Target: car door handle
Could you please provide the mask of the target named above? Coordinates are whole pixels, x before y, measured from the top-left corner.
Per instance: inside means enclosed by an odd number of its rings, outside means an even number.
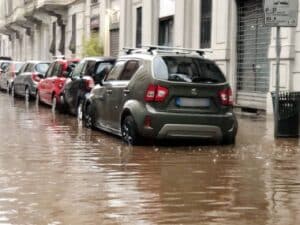
[[[130,90],[126,89],[124,90],[123,91],[124,94],[129,94],[130,92]]]
[[[112,94],[112,90],[106,90],[106,92],[108,95]]]
[[[94,99],[97,99],[101,101],[104,101],[105,97],[102,95],[100,96],[98,96]]]

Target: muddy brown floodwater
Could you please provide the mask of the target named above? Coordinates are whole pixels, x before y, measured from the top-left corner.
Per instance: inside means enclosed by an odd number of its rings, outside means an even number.
[[[189,146],[171,145],[138,147],[130,147],[114,136],[82,128],[75,118],[66,115],[52,114],[49,108],[42,106],[37,107],[34,102],[27,104],[22,100],[14,100],[7,95],[0,93],[0,224],[18,224],[57,225],[61,224],[80,225],[108,224],[133,225],[171,224],[238,225],[293,225],[300,224],[300,151],[298,139],[286,139],[275,141],[272,136],[272,121],[247,117],[239,117],[240,128],[235,148],[202,144]]]

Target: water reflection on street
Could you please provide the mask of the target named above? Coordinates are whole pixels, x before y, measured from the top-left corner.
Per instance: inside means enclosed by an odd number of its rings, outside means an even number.
[[[47,224],[51,225],[66,224],[78,225],[97,224],[178,224],[245,225],[250,224],[291,225],[300,224],[300,150],[298,140],[292,139],[274,140],[272,130],[272,121],[248,117],[239,117],[240,127],[236,147],[199,144],[190,146],[172,145],[129,147],[118,138],[104,133],[85,129],[74,117],[58,114],[53,115],[48,107],[38,106],[33,102],[27,104],[22,100],[15,100],[1,92],[0,97],[0,224]]]

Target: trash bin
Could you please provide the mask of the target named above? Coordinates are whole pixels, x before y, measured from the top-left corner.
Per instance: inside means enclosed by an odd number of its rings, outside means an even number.
[[[280,92],[279,95],[279,99],[278,132],[278,137],[298,137],[299,135],[299,122],[300,100],[300,92]],[[275,112],[275,92],[272,92],[273,108],[273,112]]]

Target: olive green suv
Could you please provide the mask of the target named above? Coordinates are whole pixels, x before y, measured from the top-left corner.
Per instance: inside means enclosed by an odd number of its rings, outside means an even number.
[[[86,127],[95,128],[121,136],[124,141],[134,145],[139,144],[145,139],[213,139],[226,144],[234,144],[237,131],[237,121],[233,111],[233,100],[232,91],[222,72],[214,62],[203,57],[203,51],[182,50],[167,48],[151,47],[147,49],[140,49],[128,50],[126,55],[119,57],[115,65],[111,71],[103,76],[103,80],[93,88],[90,95],[85,102],[83,112],[83,122]]]

